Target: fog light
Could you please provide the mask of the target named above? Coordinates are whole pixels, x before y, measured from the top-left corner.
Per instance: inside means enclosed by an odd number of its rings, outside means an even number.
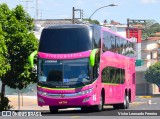
[[[85,98],[83,99],[83,103],[89,101],[90,97]]]
[[[46,102],[41,98],[38,98],[38,101],[44,103]]]

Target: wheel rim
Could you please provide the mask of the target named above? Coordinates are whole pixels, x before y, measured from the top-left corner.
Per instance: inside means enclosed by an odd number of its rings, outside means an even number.
[[[129,97],[127,96],[125,96],[124,103],[124,107],[126,110],[129,106]]]
[[[103,104],[102,97],[101,95],[100,100],[99,109],[102,110]]]
[[[129,98],[130,97],[126,96],[126,106],[128,109],[129,105]]]
[[[126,103],[127,105],[126,99],[126,95],[125,97],[124,102],[124,106],[126,109]]]

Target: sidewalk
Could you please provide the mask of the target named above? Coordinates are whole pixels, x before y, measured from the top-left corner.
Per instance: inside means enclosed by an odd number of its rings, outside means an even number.
[[[142,98],[148,98],[159,97],[160,99],[160,94],[155,94],[151,95],[140,95],[135,97]]]
[[[10,103],[9,104],[15,108],[11,109],[12,110],[49,110],[48,106],[46,106],[42,107],[38,106],[37,101],[37,97],[35,96],[22,96],[24,97],[20,96],[20,105],[18,105],[18,95],[7,95],[8,99],[9,97]]]

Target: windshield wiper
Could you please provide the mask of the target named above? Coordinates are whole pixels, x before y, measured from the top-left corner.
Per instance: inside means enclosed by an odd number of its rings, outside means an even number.
[[[55,84],[53,83],[58,84],[62,84],[62,81],[48,81],[48,83]]]
[[[84,85],[86,84],[82,81],[68,81],[71,82],[76,82]]]
[[[47,82],[45,81],[39,81],[39,83],[47,84]]]

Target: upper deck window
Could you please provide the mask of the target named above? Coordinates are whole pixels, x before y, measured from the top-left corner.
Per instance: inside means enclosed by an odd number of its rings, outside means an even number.
[[[73,27],[75,28],[70,27],[62,28],[64,27],[60,28],[48,28],[43,30],[41,35],[39,48],[39,52],[49,53],[60,54],[81,52],[89,50],[93,49],[92,48],[91,41],[91,37],[89,33],[89,28],[87,27]]]

